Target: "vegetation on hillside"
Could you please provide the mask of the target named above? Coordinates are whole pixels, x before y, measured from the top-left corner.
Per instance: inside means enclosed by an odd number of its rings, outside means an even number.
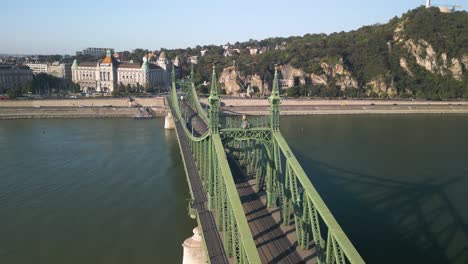
[[[210,80],[211,62],[218,62],[220,69],[235,64],[238,70],[245,75],[259,74],[262,80],[271,83],[273,76],[273,67],[274,63],[289,64],[306,72],[305,73],[323,74],[320,62],[335,63],[342,58],[344,66],[358,82],[359,89],[341,92],[335,87],[315,86],[309,82],[304,85],[293,88],[289,94],[297,95],[326,96],[376,96],[367,84],[381,75],[386,84],[390,85],[396,89],[399,97],[413,97],[433,99],[446,99],[468,97],[468,75],[465,68],[462,80],[456,80],[449,74],[432,73],[417,64],[415,58],[408,55],[408,51],[401,42],[394,41],[394,31],[399,24],[404,23],[404,30],[402,35],[403,39],[424,40],[431,44],[438,54],[447,53],[448,59],[468,56],[468,13],[463,11],[449,14],[439,12],[437,8],[427,9],[423,7],[410,11],[399,18],[395,17],[385,24],[379,24],[368,26],[349,32],[343,32],[328,34],[307,34],[301,37],[277,38],[271,38],[260,41],[252,40],[245,42],[232,44],[232,48],[241,51],[225,57],[223,47],[214,45],[183,49],[165,50],[169,58],[180,57],[184,63],[185,59],[191,56],[198,55],[198,63],[195,68],[196,84]],[[413,77],[400,66],[400,58],[407,58]],[[266,52],[252,56],[249,52],[248,47],[265,48]],[[183,72],[188,75],[189,69],[188,64],[183,64]],[[201,50],[208,50],[205,56],[200,56]]]

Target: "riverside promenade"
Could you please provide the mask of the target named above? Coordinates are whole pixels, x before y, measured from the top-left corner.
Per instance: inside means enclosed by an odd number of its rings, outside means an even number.
[[[0,101],[0,119],[21,119],[44,118],[132,118],[142,113],[146,113],[146,108],[151,109],[153,116],[165,116],[166,112],[165,97],[153,97],[149,98],[134,98],[131,102],[126,98],[94,98],[72,99],[52,99],[30,100],[6,100]]]
[[[148,98],[135,98],[130,104],[127,98],[100,98],[66,99],[22,100],[6,100],[0,101],[0,119],[52,118],[131,118],[138,114],[141,107],[151,109],[155,116],[165,116],[167,112],[165,97],[160,96]],[[283,99],[280,109],[282,115],[362,114],[468,114],[468,101],[432,101],[388,100],[350,100],[294,99]],[[266,115],[269,111],[268,99],[253,99],[226,97],[221,97],[221,111],[233,114]],[[206,105],[206,98],[202,98],[201,103]]]
[[[334,99],[330,100],[316,99],[283,99],[280,109],[282,115],[296,115],[351,114],[458,114],[468,114],[468,101],[422,101],[400,100],[345,100]],[[228,113],[235,114],[266,115],[269,111],[268,100],[264,99],[253,99],[221,98],[221,110]],[[202,103],[206,103],[206,99],[201,99]]]

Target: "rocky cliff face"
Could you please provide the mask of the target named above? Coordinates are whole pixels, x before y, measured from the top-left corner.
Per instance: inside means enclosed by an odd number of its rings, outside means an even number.
[[[410,69],[409,68],[408,62],[406,58],[400,58],[400,65],[412,78],[414,75]]]
[[[249,87],[253,90],[256,86],[258,89],[260,94],[268,95],[268,84],[263,82],[263,81],[258,74],[250,75],[244,75],[240,72],[233,66],[230,67],[224,68],[220,76],[219,81],[222,85],[221,84],[221,88],[225,90],[226,94],[231,95],[238,96],[246,92]]]
[[[432,46],[427,41],[423,40],[415,41],[410,39],[405,41],[403,46],[407,49],[408,53],[414,57],[417,64],[424,68],[432,73],[443,75],[446,73],[447,65],[447,54],[443,53],[439,55],[434,50]]]
[[[257,74],[253,74],[255,75],[249,75],[244,78],[244,82],[246,87],[250,87],[252,88],[256,87],[260,90],[259,91],[260,94],[269,95],[269,93],[268,84],[263,82],[263,81],[259,75]]]
[[[449,59],[447,54],[443,52],[436,53],[432,45],[423,39],[416,40],[412,39],[405,39],[404,28],[405,21],[398,24],[395,29],[393,38],[395,43],[401,45],[403,49],[407,51],[408,58],[415,60],[417,64],[433,74],[443,75],[450,74],[455,80],[461,80],[467,68],[466,66],[468,62],[468,55],[464,55],[460,58],[451,58]],[[406,58],[400,58],[400,65],[411,77],[413,74]],[[465,64],[465,69],[461,66]]]
[[[463,76],[464,72],[461,61],[466,57],[466,55],[461,58],[450,58],[449,60],[447,53],[437,53],[434,49],[431,44],[424,40],[420,40],[416,41],[412,39],[404,41],[403,47],[407,50],[410,57],[414,58],[417,64],[433,74],[443,75],[450,74],[455,80],[461,80]],[[405,66],[404,63],[399,64],[407,71],[410,72],[407,66],[407,62]],[[406,61],[404,58],[401,59]]]
[[[386,93],[389,97],[393,97],[397,95],[397,91],[396,88],[391,85],[390,85],[385,82],[385,78],[380,75],[375,78],[369,82],[368,81],[367,86],[371,88],[373,92],[374,92],[380,95],[384,93]]]
[[[306,73],[303,69],[294,68],[291,64],[282,65],[280,68],[281,80],[288,87],[293,87],[295,80],[298,80],[301,85],[305,85],[309,81],[314,85],[320,85],[327,86],[334,84],[339,87],[342,91],[349,89],[358,88],[358,84],[349,71],[345,69],[342,58],[336,64],[324,62],[320,63],[323,74]],[[260,94],[268,95],[269,91],[268,83],[265,83],[258,74],[250,75],[245,76],[233,67],[224,68],[219,80],[225,90],[226,94],[238,96],[247,91],[248,87],[257,87]]]
[[[226,94],[231,95],[236,95],[237,97],[242,90],[242,88],[239,82],[239,73],[234,66],[224,68],[219,78],[219,82],[222,83],[221,88],[225,90]]]
[[[465,72],[466,71],[468,70],[468,54],[463,56],[462,55],[461,61],[463,64],[465,68]]]
[[[288,64],[281,67],[282,79],[285,80],[289,80],[290,86],[294,85],[294,79],[298,78],[301,85],[305,84],[307,79],[310,80],[313,85],[321,85],[328,86],[334,84],[339,87],[343,91],[347,89],[358,88],[358,84],[356,80],[352,76],[350,72],[345,69],[342,58],[339,62],[334,64],[325,62],[320,63],[320,67],[323,73],[321,74],[317,74],[313,73],[309,74],[305,73],[302,69],[297,69]]]
[[[292,86],[294,85],[294,79],[297,78],[298,78],[301,85],[304,85],[306,81],[305,80],[306,75],[302,69],[298,69],[288,64],[284,65],[283,64],[280,68],[281,74],[281,79],[285,80],[289,80],[289,82],[293,82],[289,85]]]
[[[299,40],[288,40],[300,47],[280,54],[288,61],[295,61],[295,64],[285,64],[280,67],[280,79],[282,88],[292,87],[297,84],[330,87],[336,86],[343,91],[351,89],[367,89],[368,93],[387,94],[392,97],[398,95],[397,91],[403,94],[411,94],[423,97],[435,92],[447,98],[458,98],[462,96],[461,90],[466,90],[465,95],[468,99],[468,89],[464,89],[468,68],[468,56],[462,42],[464,38],[458,38],[456,34],[462,33],[464,20],[456,17],[457,13],[441,16],[437,16],[433,11],[422,8],[381,26],[374,26],[352,33],[350,37],[345,34],[334,36],[328,36],[319,40],[314,36],[309,36]],[[221,75],[220,80],[227,94],[238,95],[254,91],[253,87],[258,87],[259,93],[267,95],[271,81],[264,82],[264,77],[258,74],[246,75],[232,67],[227,67]],[[298,62],[297,58],[309,60],[315,63],[311,69],[309,63]],[[346,42],[346,51],[342,45],[333,47],[342,41]],[[420,21],[439,21],[439,23],[425,24]],[[271,66],[262,61],[264,69]],[[313,52],[304,52],[309,46]],[[327,53],[322,52],[322,49],[328,49]],[[262,56],[259,51],[257,58]],[[425,89],[432,86],[436,88]],[[312,89],[321,91],[325,89]],[[312,49],[321,50],[317,52]]]

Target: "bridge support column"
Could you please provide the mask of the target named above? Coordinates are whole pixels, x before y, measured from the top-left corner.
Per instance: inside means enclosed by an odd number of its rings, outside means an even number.
[[[199,228],[197,227],[193,229],[193,230],[194,235],[190,238],[186,239],[182,245],[184,249],[183,260],[183,264],[206,264],[207,260],[203,244],[202,238],[199,233]]]
[[[175,129],[174,119],[173,118],[171,113],[169,111],[165,117],[165,126],[164,124],[165,129]]]
[[[215,205],[214,196],[212,194],[208,193],[207,194],[208,202],[207,206],[208,204],[208,209],[211,211],[213,211],[215,207]]]
[[[266,191],[267,199],[267,207],[269,208],[273,208],[277,207],[277,197],[276,193],[270,191]]]

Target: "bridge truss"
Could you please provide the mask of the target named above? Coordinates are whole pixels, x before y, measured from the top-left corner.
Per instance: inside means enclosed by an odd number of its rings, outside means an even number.
[[[214,66],[208,106],[205,110],[199,100],[193,82],[177,83],[172,72],[172,87],[167,100],[176,124],[179,141],[184,138],[188,141],[191,157],[195,164],[201,187],[206,195],[206,199],[197,198],[197,190],[189,178],[189,183],[192,200],[190,206],[191,216],[196,217],[203,234],[206,234],[200,214],[206,209],[213,215],[225,254],[231,263],[261,263],[258,251],[248,224],[228,161],[227,154],[237,159],[244,169],[245,175],[256,182],[256,191],[266,193],[266,202],[268,207],[279,207],[281,214],[281,224],[286,225],[294,224],[298,244],[302,249],[315,248],[317,263],[365,263],[360,255],[348,238],[326,205],[294,155],[280,131],[279,108],[280,103],[277,68],[275,72],[272,94],[269,98],[270,116],[250,116],[246,118],[239,115],[226,115],[219,112],[220,100],[218,93],[216,73]],[[184,108],[188,107],[194,112],[206,128],[194,131],[193,116],[188,118]],[[210,263],[219,263],[214,260],[208,237],[204,235],[205,247]],[[181,101],[177,92],[177,85],[184,97]],[[185,157],[184,162],[187,171],[187,161]],[[193,70],[191,75],[193,81]]]

